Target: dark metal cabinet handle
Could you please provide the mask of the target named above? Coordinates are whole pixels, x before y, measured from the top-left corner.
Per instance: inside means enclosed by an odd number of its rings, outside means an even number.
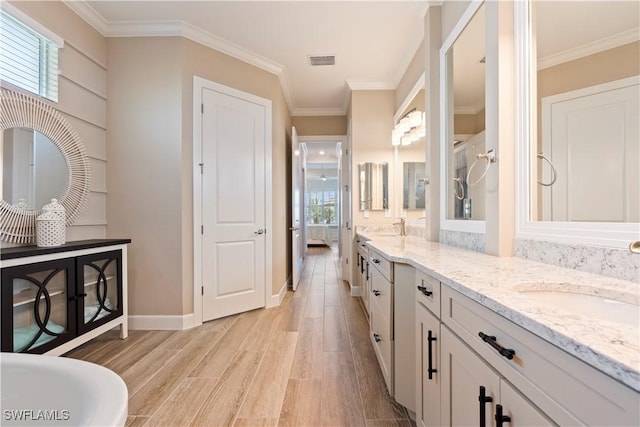
[[[372,262],[375,264],[379,264],[380,262],[380,260],[373,258],[372,257]]]
[[[432,330],[428,330],[428,339],[427,337],[428,344],[428,377],[430,380],[433,379],[433,373],[437,373],[437,369],[433,368],[433,356],[432,343],[438,339],[433,335]]]
[[[496,427],[502,427],[504,422],[510,422],[511,420],[510,416],[504,415],[503,414],[503,407],[501,404],[497,404],[496,407],[496,413],[495,417],[496,423]]]
[[[381,295],[380,291],[376,289],[372,289],[372,293],[376,296],[380,296]]]
[[[420,292],[426,296],[432,296],[433,292],[432,291],[428,291],[426,287],[418,285],[417,288]]]
[[[373,333],[374,340],[377,342],[380,342],[381,340],[380,336],[378,335],[380,334]]]
[[[493,401],[492,397],[486,395],[486,389],[484,386],[480,386],[479,389],[479,427],[486,427],[486,404]]]
[[[504,357],[510,360],[513,359],[516,352],[512,349],[505,348],[497,342],[496,336],[491,336],[486,334],[482,332],[479,332],[479,336],[482,340],[490,345]]]

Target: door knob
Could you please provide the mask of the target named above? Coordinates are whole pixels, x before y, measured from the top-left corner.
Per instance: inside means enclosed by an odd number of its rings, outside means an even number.
[[[300,229],[297,227],[290,227],[289,230],[292,231],[297,231]]]
[[[259,229],[258,230],[254,232],[254,234],[259,235],[261,235],[265,233],[265,230],[261,228]]]

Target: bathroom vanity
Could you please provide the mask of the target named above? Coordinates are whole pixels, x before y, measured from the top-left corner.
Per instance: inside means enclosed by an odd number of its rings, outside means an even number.
[[[640,425],[640,367],[638,323],[640,292],[634,283],[514,258],[498,258],[412,237],[366,235],[369,252],[393,266],[394,301],[390,323],[395,333],[392,349],[398,350],[398,332],[404,329],[402,317],[409,311],[415,314],[414,350],[415,354],[414,375],[416,421],[418,425],[466,425],[499,426],[510,421],[512,425]],[[399,385],[397,376],[407,367],[396,351],[392,353],[389,376]],[[405,269],[402,289],[411,287],[412,295],[408,302],[400,303],[396,295],[400,287],[398,273]],[[598,311],[599,301],[610,305],[611,309]],[[402,403],[396,386],[389,391]],[[370,289],[378,288],[374,272]],[[411,286],[405,284],[413,276]]]
[[[131,239],[96,239],[70,242],[61,246],[45,248],[33,246],[24,246],[1,248],[1,273],[2,283],[0,304],[2,313],[1,338],[1,352],[45,353],[52,355],[60,355],[119,325],[121,338],[127,338],[127,246]]]

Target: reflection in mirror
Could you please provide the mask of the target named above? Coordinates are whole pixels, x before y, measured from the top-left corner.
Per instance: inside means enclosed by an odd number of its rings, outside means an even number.
[[[2,181],[3,198],[8,204],[21,206],[25,209],[40,209],[53,198],[60,198],[64,193],[68,179],[68,168],[64,156],[56,145],[49,138],[30,128],[15,127],[6,129],[2,133],[2,163],[3,168]]]
[[[367,162],[365,163],[360,163],[358,168],[359,174],[359,198],[360,210],[385,210],[389,208],[388,203],[388,162],[378,163]]]
[[[640,222],[640,125],[639,120],[640,76],[640,2],[608,1],[568,2],[533,2],[533,41],[531,86],[532,114],[531,144],[529,150],[531,169],[529,184],[531,189],[530,216],[532,221],[619,222]]]
[[[426,168],[424,162],[403,162],[403,209],[425,209],[425,195],[426,175]]]
[[[485,165],[477,165],[468,177],[469,172],[477,158],[477,154],[485,153],[485,8],[482,4],[446,54],[447,81],[446,100],[447,106],[446,137],[446,161],[447,177],[446,218],[452,220],[485,220],[485,181],[481,177]]]

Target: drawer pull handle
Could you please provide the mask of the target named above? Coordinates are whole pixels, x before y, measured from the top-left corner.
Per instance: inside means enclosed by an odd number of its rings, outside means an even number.
[[[379,264],[380,262],[381,261],[375,258],[372,258],[372,262],[375,264]]]
[[[431,329],[428,332],[428,339],[427,337],[428,343],[428,376],[429,380],[433,379],[433,373],[437,373],[437,369],[433,368],[432,342],[437,341],[437,337],[433,336]]]
[[[417,288],[420,292],[426,296],[432,296],[433,292],[428,290],[427,289],[426,287],[418,285]]]
[[[380,336],[379,335],[379,334],[374,333],[373,335],[374,339],[376,342],[380,342],[381,340]]]
[[[496,427],[502,427],[504,422],[510,422],[511,420],[510,416],[504,415],[503,414],[503,407],[501,404],[497,404],[496,407],[496,413],[495,417],[496,423]]]
[[[380,296],[381,294],[379,290],[375,289],[373,289],[372,292],[375,296]]]
[[[484,386],[480,386],[479,389],[479,427],[486,427],[486,404],[493,401],[492,397],[486,395],[486,389]]]
[[[483,332],[479,332],[479,336],[482,340],[490,345],[504,357],[510,360],[513,358],[516,352],[512,349],[505,348],[497,342],[496,337],[485,334]]]

